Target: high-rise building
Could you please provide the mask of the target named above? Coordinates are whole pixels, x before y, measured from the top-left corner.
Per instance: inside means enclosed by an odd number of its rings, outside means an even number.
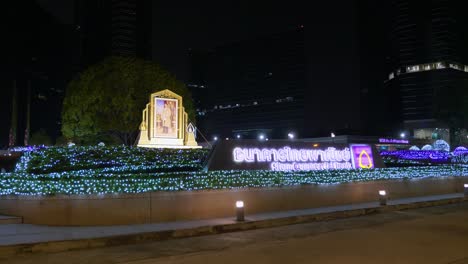
[[[17,131],[12,136],[16,137],[15,145],[23,145],[36,132],[42,129],[52,138],[58,137],[60,129],[60,123],[61,103],[63,99],[65,88],[72,75],[73,69],[72,57],[74,52],[73,45],[73,27],[60,21],[41,6],[37,1],[30,0],[26,1],[13,1],[4,3],[3,9],[5,13],[4,20],[5,29],[2,40],[3,48],[2,58],[3,62],[0,66],[0,79],[2,90],[2,96],[0,96],[0,119],[3,123],[0,129],[0,149],[8,145],[9,131]],[[28,19],[17,19],[20,17]]]
[[[386,7],[389,15],[388,34],[389,45],[388,68],[388,76],[385,81],[385,90],[388,96],[389,108],[391,112],[396,114],[393,121],[401,123],[401,129],[407,130],[417,137],[431,137],[436,128],[446,128],[453,127],[450,120],[458,112],[456,108],[466,103],[466,88],[468,77],[467,35],[465,27],[467,20],[461,10],[467,10],[464,1],[444,0],[417,1],[401,0],[394,0]],[[463,126],[463,121],[459,121],[458,126]],[[452,115],[446,118],[441,114]]]
[[[205,131],[211,137],[218,136],[231,137],[254,137],[262,133],[271,137],[277,137],[289,130],[303,132],[305,108],[305,75],[306,67],[304,31],[300,29],[272,35],[248,41],[242,41],[220,47],[205,53],[190,52],[193,70],[191,83],[187,86],[192,90],[196,104],[200,131]]]
[[[196,103],[197,113],[197,126],[207,139],[220,138],[256,138],[262,135],[268,139],[287,138],[290,132],[299,137],[308,137],[350,134],[359,134],[361,130],[361,111],[360,96],[361,92],[359,72],[360,65],[357,47],[356,24],[354,0],[343,4],[346,8],[337,10],[332,3],[322,5],[322,9],[311,12],[308,21],[286,31],[223,45],[206,52],[191,51],[190,56],[192,63],[192,77],[189,84]],[[330,14],[324,10],[334,10]]]
[[[137,25],[136,20],[137,10],[136,1],[127,0],[125,1],[111,1],[111,55],[130,56],[137,56],[137,42],[136,38],[137,32]]]
[[[133,56],[148,59],[151,57],[151,1],[147,0],[77,0],[75,6],[75,22],[80,41],[78,60],[81,67],[85,67],[95,63],[103,59],[104,57],[113,55],[120,56]]]

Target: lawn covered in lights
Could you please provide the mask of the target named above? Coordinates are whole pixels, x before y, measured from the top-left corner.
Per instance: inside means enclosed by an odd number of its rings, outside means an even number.
[[[296,171],[286,172],[264,171],[214,171],[208,172],[202,171],[203,163],[209,152],[205,150],[147,149],[139,148],[117,147],[74,147],[72,148],[49,148],[25,153],[18,164],[15,173],[0,173],[0,195],[7,195],[15,194],[20,195],[86,194],[125,193],[138,193],[152,191],[175,191],[194,190],[290,186],[306,184],[337,184],[342,183],[397,179],[417,179],[431,177],[458,176],[468,176],[468,167],[461,165],[450,165],[388,168],[384,169],[361,170]]]
[[[110,147],[89,146],[87,147],[78,147],[64,148],[58,147],[46,148],[35,151],[25,152],[21,159],[16,166],[16,172],[35,173],[41,174],[46,173],[71,171],[82,170],[90,170],[120,172],[152,172],[175,171],[190,171],[201,170],[205,159],[209,151],[205,149],[151,149],[120,146],[114,147]]]
[[[430,177],[453,176],[468,176],[468,167],[447,165],[447,166],[392,168],[368,170],[344,170],[289,172],[259,171],[219,171],[205,172],[201,171],[189,172],[143,173],[123,173],[103,172],[99,170],[91,170],[43,174],[14,173],[6,174],[0,174],[0,194],[4,195],[9,194],[93,194],[116,193],[136,193],[152,191],[172,191],[258,187],[269,187],[288,186],[306,184],[334,184],[350,182],[357,182],[396,179],[417,179]]]

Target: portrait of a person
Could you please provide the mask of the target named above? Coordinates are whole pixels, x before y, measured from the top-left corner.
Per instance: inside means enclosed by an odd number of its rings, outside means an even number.
[[[177,137],[177,101],[169,99],[162,99],[156,98],[156,118],[155,122],[156,126],[156,136],[167,137]]]

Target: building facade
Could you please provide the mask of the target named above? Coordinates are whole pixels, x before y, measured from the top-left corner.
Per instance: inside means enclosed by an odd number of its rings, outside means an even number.
[[[75,2],[75,25],[80,43],[77,54],[77,60],[79,65],[83,68],[96,63],[108,56],[132,56],[147,59],[151,59],[151,1],[143,0],[81,0]]]
[[[193,68],[192,81],[188,86],[193,92],[197,109],[197,120],[200,131],[206,131],[210,138],[216,137],[231,138],[236,137],[251,138],[263,133],[267,137],[279,136],[290,131],[303,131],[304,110],[305,66],[305,42],[303,30],[299,29],[291,31],[264,37],[255,40],[230,44],[201,54],[192,52],[191,56]]]
[[[224,45],[208,51],[190,51],[192,75],[188,85],[192,92],[197,110],[197,127],[207,140],[218,138],[254,138],[275,139],[288,138],[288,134],[302,138],[306,137],[329,136],[333,133],[338,134],[359,134],[361,126],[361,115],[359,76],[359,57],[357,53],[357,41],[355,19],[354,7],[354,1],[349,1],[343,10],[335,10],[331,3],[314,12],[306,22],[286,31]],[[331,15],[323,10],[334,10]]]
[[[3,122],[0,132],[0,150],[11,145],[20,146],[29,143],[31,138],[40,131],[53,139],[58,136],[60,129],[60,119],[61,107],[66,85],[73,75],[74,31],[71,25],[63,23],[46,10],[36,1],[12,1],[4,4],[4,13],[5,29],[2,41],[3,46],[2,53],[3,62],[0,67],[0,82],[2,86],[2,96],[0,96],[0,118]]]
[[[445,139],[449,139],[450,132],[448,128],[466,128],[466,117],[463,116],[464,106],[467,102],[466,93],[468,82],[468,58],[466,53],[467,35],[463,25],[467,22],[465,16],[460,12],[467,6],[461,1],[442,0],[420,1],[396,0],[391,2],[387,7],[389,11],[388,27],[389,57],[387,66],[388,75],[385,81],[385,90],[390,102],[388,106],[389,111],[395,113],[393,121],[399,122],[402,131],[406,131],[417,138],[439,137],[443,134]]]

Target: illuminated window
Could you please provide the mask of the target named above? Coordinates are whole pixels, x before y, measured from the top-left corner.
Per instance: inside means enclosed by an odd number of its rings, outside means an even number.
[[[444,69],[445,67],[443,63],[441,62],[437,62],[436,64],[436,68],[439,69]]]
[[[449,66],[451,68],[455,69],[459,69],[458,66],[458,65],[450,63]]]
[[[406,66],[404,69],[407,71],[402,73],[413,73],[423,71],[427,71],[439,69],[444,69],[448,67],[456,70],[468,72],[468,65],[462,65],[457,63],[435,62],[434,63],[430,63],[417,65]],[[397,76],[401,74],[401,69],[397,69],[395,72],[391,72],[388,76],[389,81],[390,80],[394,78],[396,73]]]
[[[420,71],[420,69],[419,65],[416,65],[412,66],[408,66],[407,68],[407,72],[416,72]]]

